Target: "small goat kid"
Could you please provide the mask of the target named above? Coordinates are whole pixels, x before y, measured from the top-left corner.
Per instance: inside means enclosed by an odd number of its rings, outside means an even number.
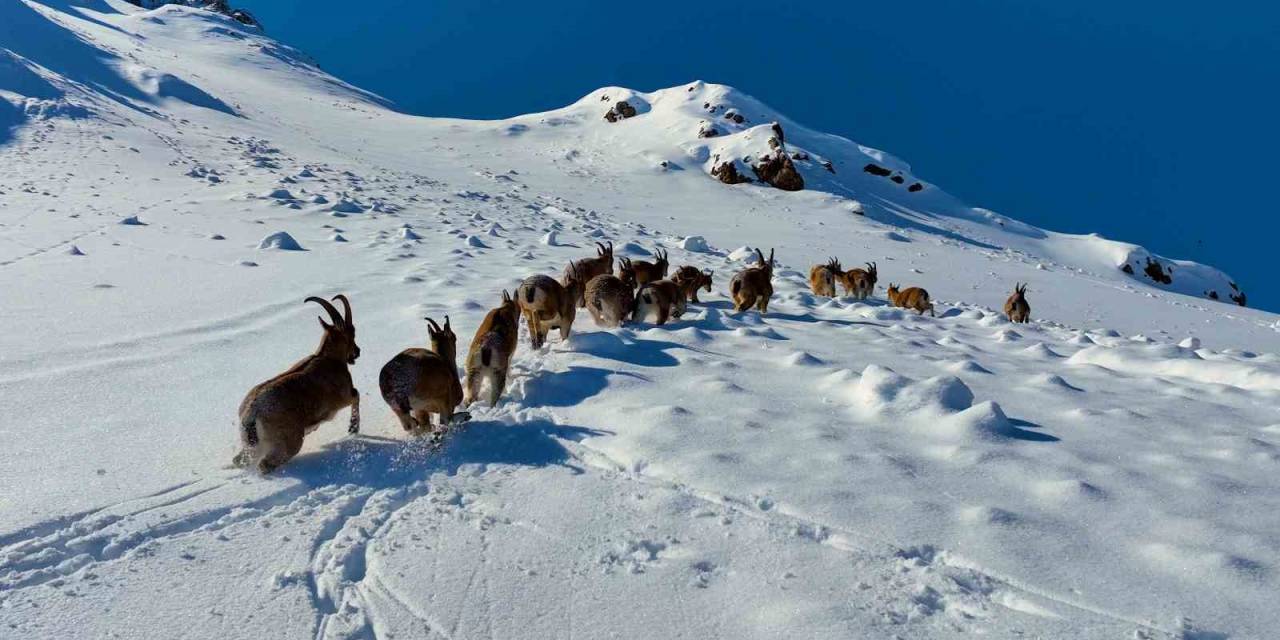
[[[438,414],[438,430],[443,431],[453,421],[455,409],[463,399],[463,392],[456,365],[456,336],[451,328],[449,318],[446,314],[443,328],[431,318],[427,318],[430,349],[410,348],[403,351],[384,365],[379,376],[379,385],[382,396],[400,421],[404,429],[411,432],[432,432],[430,413]]]
[[[1025,323],[1030,321],[1030,307],[1025,295],[1026,291],[1027,285],[1016,282],[1014,291],[1008,298],[1004,306],[1004,312],[1010,321],[1016,323]]]
[[[672,317],[679,319],[686,311],[685,297],[676,283],[670,280],[660,280],[641,286],[635,298],[634,304],[633,321],[644,322],[650,317],[654,317],[656,325],[663,325]]]
[[[353,385],[349,369],[361,353],[356,341],[350,303],[344,295],[338,294],[332,299],[342,303],[346,315],[340,315],[329,301],[313,296],[304,301],[320,304],[330,316],[330,324],[319,318],[324,335],[317,350],[282,373],[253,387],[240,404],[239,413],[242,449],[232,461],[237,466],[247,466],[255,461],[260,472],[269,473],[295,456],[301,448],[304,437],[343,408],[350,407],[349,433],[359,431],[359,394]]]
[[[686,301],[698,303],[698,289],[703,289],[709,293],[712,289],[713,270],[699,270],[695,267],[686,265],[679,268],[672,279],[679,287]]]
[[[516,291],[517,302],[526,320],[533,349],[539,349],[545,344],[547,335],[551,329],[559,329],[562,341],[567,340],[577,313],[578,302],[583,296],[585,282],[581,280],[575,264],[569,264],[563,284],[546,275],[536,275],[525,279]]]
[[[490,310],[477,330],[470,347],[465,368],[466,375],[463,404],[467,406],[476,401],[485,380],[489,381],[488,403],[495,406],[505,389],[510,361],[517,348],[518,326],[520,315],[519,307],[505,289],[502,294],[502,304],[497,308]]]
[[[912,287],[899,291],[898,286],[891,283],[887,291],[888,298],[893,306],[915,310],[921,315],[927,310],[931,316],[935,316],[934,307],[926,290],[918,287]]]
[[[735,274],[731,280],[730,291],[735,304],[735,312],[741,312],[754,307],[761,313],[767,313],[768,304],[773,292],[772,279],[774,264],[774,252],[772,248],[768,260],[765,260],[761,250],[756,248],[757,263]]]
[[[570,263],[566,268],[563,275],[562,281],[567,281],[573,277],[571,269],[576,270],[578,279],[582,282],[588,282],[597,275],[609,274],[613,273],[613,244],[609,241],[607,245],[596,242],[597,256],[593,258],[583,258]],[[585,307],[585,300],[580,292],[577,307]]]
[[[830,297],[836,297],[835,281],[843,272],[839,260],[833,257],[829,259],[827,263],[812,266],[809,273],[809,280],[811,292],[816,295]]]

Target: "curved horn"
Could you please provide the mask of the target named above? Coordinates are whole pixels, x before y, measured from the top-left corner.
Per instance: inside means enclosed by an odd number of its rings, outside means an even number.
[[[758,265],[763,267],[764,263],[764,257],[761,250],[758,246],[755,250],[758,260]]]
[[[439,324],[430,317],[425,317],[426,322],[428,323],[431,330],[435,333],[442,333],[443,331]]]
[[[337,294],[332,299],[342,303],[344,310],[344,322],[345,326],[350,327],[352,326],[352,310],[348,298],[343,294]]]
[[[444,317],[445,321],[444,325],[444,329],[447,331],[451,331],[449,314],[448,316],[447,313]]]
[[[605,246],[599,242],[595,242],[598,250],[598,255],[602,256],[606,253]]]
[[[344,321],[332,304],[328,301],[315,296],[309,296],[303,302],[315,302],[319,304],[327,311],[334,326],[341,326]]]
[[[866,262],[868,263],[863,263],[868,267],[868,271],[873,271],[875,270],[875,266],[870,262]]]
[[[773,249],[772,247],[769,255],[768,264],[771,268],[772,267],[774,263],[774,248]]]
[[[607,252],[611,254],[612,254],[613,250],[613,245],[612,241],[608,241],[607,244]]]

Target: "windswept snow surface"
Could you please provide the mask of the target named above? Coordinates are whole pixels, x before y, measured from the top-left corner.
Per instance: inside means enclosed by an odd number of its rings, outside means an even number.
[[[0,438],[0,637],[371,638],[575,637],[904,638],[1271,638],[1280,626],[1280,323],[1275,315],[1176,293],[1184,270],[1219,287],[1228,278],[1209,267],[1180,262],[1171,287],[1149,286],[1117,269],[1132,245],[1044,231],[960,203],[932,184],[912,193],[910,167],[884,153],[803,128],[732,88],[697,82],[652,93],[604,88],[561,110],[489,123],[412,117],[319,71],[302,55],[222,16],[174,5],[145,12],[117,0],[7,0],[0,8]],[[523,332],[507,394],[433,452],[403,434],[376,390],[378,368],[402,348],[426,345],[425,316],[450,315],[464,352],[483,313],[528,274],[557,272],[602,241],[634,257],[664,246],[675,263],[715,269],[715,290],[675,323],[600,331],[581,313],[571,339],[531,353]],[[295,461],[269,478],[229,468],[236,445],[236,408],[245,391],[314,349],[320,333],[305,295],[349,294],[363,352],[352,373],[362,395],[363,433],[348,438],[342,416],[313,433]],[[780,121],[807,188],[792,194],[757,184],[725,185],[707,176],[713,155],[760,154],[772,121]],[[733,313],[725,289],[750,245],[777,248],[776,292],[768,317]],[[810,296],[803,274],[830,255],[880,264],[881,284],[868,302]],[[885,306],[887,282],[928,287],[939,308],[935,319]],[[1027,282],[1034,323],[1012,326],[996,312],[1015,282]],[[602,114],[625,98],[638,115],[609,124]],[[902,173],[905,185],[862,171],[868,162]],[[707,121],[723,135],[697,138]]]

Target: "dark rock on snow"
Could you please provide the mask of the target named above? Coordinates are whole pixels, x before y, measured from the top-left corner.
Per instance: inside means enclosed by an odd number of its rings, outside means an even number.
[[[607,112],[604,114],[604,118],[611,123],[624,119],[634,117],[637,113],[636,109],[626,101],[619,101]]]

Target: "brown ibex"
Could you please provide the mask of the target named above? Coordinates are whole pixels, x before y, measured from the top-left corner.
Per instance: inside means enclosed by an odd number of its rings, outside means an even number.
[[[1030,321],[1030,307],[1025,295],[1027,285],[1016,283],[1014,291],[1008,298],[1004,306],[1004,312],[1010,321],[1016,323],[1025,323]]]
[[[866,270],[857,268],[851,269],[839,275],[845,295],[852,295],[859,300],[864,300],[872,294],[878,279],[878,270],[875,262],[868,262]]]
[[[636,295],[634,303],[633,320],[640,322],[644,322],[651,316],[655,317],[655,324],[663,325],[672,317],[679,319],[686,311],[685,298],[678,285],[670,280],[660,280],[642,285]]]
[[[633,310],[635,284],[629,273],[624,273],[622,278],[607,274],[595,276],[588,282],[585,290],[586,306],[598,327],[618,327],[629,317]]]
[[[410,348],[403,351],[384,365],[379,376],[379,386],[383,398],[391,408],[406,431],[432,431],[431,414],[437,414],[439,431],[447,428],[453,419],[455,410],[464,397],[456,365],[456,336],[451,328],[449,318],[446,314],[443,328],[431,318],[427,318],[430,349]]]
[[[607,245],[597,242],[597,256],[593,258],[584,258],[571,262],[564,272],[562,281],[566,281],[572,277],[570,267],[576,269],[580,282],[588,282],[597,275],[613,273],[613,244],[609,241]],[[580,294],[577,304],[578,308],[585,306],[585,299]]]
[[[619,276],[622,276],[624,271],[630,271],[633,275],[636,285],[641,286],[667,277],[669,266],[668,253],[662,249],[655,249],[656,262],[651,262],[640,260],[633,261],[625,257],[620,259]]]
[[[774,265],[774,252],[772,248],[768,260],[765,260],[761,250],[756,248],[757,263],[736,273],[731,280],[730,291],[735,304],[735,312],[742,312],[755,306],[761,314],[767,313],[768,302],[773,292],[771,279]]]
[[[490,310],[477,330],[472,342],[466,362],[466,375],[463,404],[468,406],[475,401],[481,390],[482,383],[487,379],[489,383],[488,403],[495,406],[505,389],[510,361],[516,350],[518,337],[519,307],[505,289],[502,294],[502,304],[497,308]]]
[[[828,259],[827,263],[812,266],[809,273],[809,280],[811,292],[816,295],[830,297],[836,297],[835,281],[843,272],[839,260],[833,257]]]
[[[330,324],[319,318],[324,334],[316,352],[296,363],[286,371],[252,388],[240,404],[239,413],[242,448],[232,462],[238,466],[246,466],[256,461],[259,472],[268,473],[282,465],[298,453],[307,434],[332,417],[341,409],[351,407],[349,432],[355,434],[359,429],[359,393],[353,386],[349,368],[361,354],[356,342],[350,304],[346,296],[339,294],[332,298],[343,304],[345,315],[340,315],[329,301],[313,296],[304,301],[319,303],[330,316]]]
[[[678,285],[687,301],[698,303],[698,289],[703,289],[709,293],[712,289],[713,270],[700,270],[695,267],[686,265],[678,268],[672,280]]]
[[[532,349],[540,349],[545,342],[550,329],[559,329],[562,342],[568,339],[577,312],[578,300],[582,298],[585,286],[575,265],[570,263],[563,284],[548,276],[536,275],[525,279],[517,290],[517,301],[527,323]]]
[[[921,315],[926,310],[930,312],[931,316],[935,316],[934,307],[926,290],[918,287],[912,287],[899,291],[898,286],[891,283],[887,291],[888,298],[893,306],[915,310]]]

